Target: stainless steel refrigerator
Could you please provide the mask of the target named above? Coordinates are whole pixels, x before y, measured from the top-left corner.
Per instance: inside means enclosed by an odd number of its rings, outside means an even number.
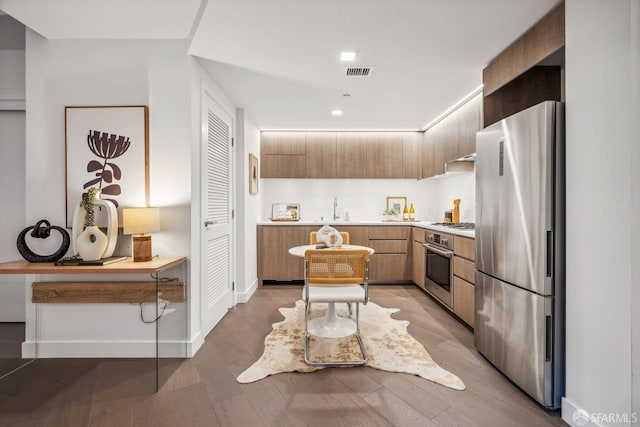
[[[488,360],[518,386],[545,407],[559,408],[564,391],[564,279],[565,275],[564,234],[565,215],[564,144],[564,103],[546,101],[502,120],[476,133],[476,226],[475,345]]]

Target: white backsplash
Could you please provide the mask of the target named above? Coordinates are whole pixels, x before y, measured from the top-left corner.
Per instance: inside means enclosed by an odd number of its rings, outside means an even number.
[[[432,221],[443,221],[444,211],[453,207],[453,198],[461,198],[461,222],[475,222],[475,179],[473,173],[465,173],[433,179],[424,180],[406,179],[262,179],[260,185],[263,201],[262,219],[270,219],[272,203],[299,203],[301,207],[301,220],[332,220],[334,198],[338,199],[338,210],[340,221],[344,219],[345,212],[349,212],[350,221],[366,221],[382,219],[382,212],[386,207],[386,196],[406,196],[409,204],[413,202],[417,220]]]
[[[433,180],[437,183],[438,193],[436,208],[440,216],[439,220],[444,219],[444,212],[453,208],[453,199],[461,199],[460,206],[460,222],[475,222],[475,173],[469,172],[456,174],[446,175]]]

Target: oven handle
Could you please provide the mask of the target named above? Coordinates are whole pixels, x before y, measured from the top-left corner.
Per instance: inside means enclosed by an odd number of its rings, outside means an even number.
[[[454,254],[454,252],[453,251],[443,250],[429,244],[423,244],[424,247],[433,252],[440,255],[444,256],[448,258],[452,258]]]

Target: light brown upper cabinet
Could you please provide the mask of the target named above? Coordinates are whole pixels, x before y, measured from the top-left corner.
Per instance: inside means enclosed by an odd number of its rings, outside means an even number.
[[[482,123],[482,96],[480,93],[458,109],[457,128],[457,145],[454,159],[476,153],[476,133],[483,128]]]
[[[261,163],[260,172],[261,178],[304,178],[306,175],[306,137],[304,132],[261,132]]]
[[[422,177],[422,132],[261,132],[261,178],[410,178],[417,179]]]
[[[310,132],[306,134],[306,178],[336,178],[336,173],[337,160],[336,155],[336,139],[337,137],[335,132]]]
[[[475,153],[475,142],[476,132],[482,129],[482,94],[478,94],[473,98],[426,131],[423,137],[422,157],[423,161],[422,177],[427,178],[444,173],[446,163],[464,156]]]
[[[436,140],[436,160],[441,164],[454,160],[458,157],[457,155],[459,144],[458,135],[459,137],[459,128],[460,110],[457,110],[445,118],[437,125],[439,128],[439,134]]]
[[[261,153],[268,155],[306,155],[306,136],[305,132],[261,132]]]
[[[367,149],[366,151],[367,173],[368,178],[403,178],[402,163],[402,132],[366,132]]]
[[[422,146],[422,132],[402,132],[402,166],[403,178],[410,178],[419,179],[422,175],[422,164],[421,160]]]
[[[436,149],[438,134],[438,129],[432,128],[423,134],[422,157],[422,178],[426,178],[438,175],[444,173],[444,162],[440,159],[437,158]]]
[[[517,39],[508,46],[483,69],[484,108],[483,117],[484,126],[488,126],[506,117],[546,100],[561,101],[563,97],[563,81],[565,34],[565,3],[561,2]]]
[[[367,153],[366,135],[362,132],[337,132],[336,153],[336,178],[366,178],[367,174],[366,151]]]

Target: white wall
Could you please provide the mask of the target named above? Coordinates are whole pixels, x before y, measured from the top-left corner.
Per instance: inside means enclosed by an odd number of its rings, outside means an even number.
[[[583,409],[591,415],[614,413],[631,417],[632,362],[631,341],[631,312],[637,311],[638,293],[633,291],[632,270],[637,278],[638,259],[632,259],[632,254],[638,255],[638,233],[632,229],[631,221],[639,218],[637,197],[638,173],[637,131],[638,111],[633,109],[632,82],[637,81],[639,74],[633,74],[630,59],[637,48],[638,0],[601,1],[597,0],[566,0],[567,228],[566,397],[563,403],[563,419],[574,425],[573,416],[575,409]],[[604,243],[593,231],[611,229],[612,241]],[[613,421],[601,418],[596,421],[603,425],[613,425]],[[632,28],[636,33],[636,43],[631,43]]]
[[[408,203],[413,203],[416,213],[416,219],[423,220],[428,220],[436,217],[437,191],[436,185],[429,181],[421,181],[405,179],[264,179],[260,181],[264,190],[262,212],[262,220],[267,220],[271,215],[272,203],[284,202],[301,203],[301,220],[332,220],[334,199],[338,198],[338,210],[339,214],[342,220],[346,211],[352,221],[382,220],[382,211],[386,209],[386,196],[406,196]]]
[[[236,226],[236,290],[237,302],[246,303],[257,288],[257,261],[256,224],[260,220],[261,204],[261,194],[264,190],[260,188],[262,183],[259,183],[259,193],[254,195],[249,194],[249,175],[248,160],[250,152],[260,159],[260,132],[244,110],[238,109],[236,113],[236,128],[237,132],[236,147],[238,158],[236,172],[237,181],[236,196]]]
[[[25,110],[25,26],[8,15],[4,15],[0,17],[0,110]]]
[[[464,173],[446,174],[440,177],[434,179],[436,183],[438,194],[437,204],[435,210],[438,215],[438,220],[441,221],[444,217],[444,211],[453,209],[453,199],[461,199],[460,206],[460,222],[475,222],[475,172],[462,172]]]
[[[12,17],[8,15],[2,15],[0,18],[0,51],[12,50],[13,51],[20,51],[24,52],[25,46],[25,28],[23,24]]]
[[[14,261],[22,258],[16,247],[16,239],[19,233],[25,226],[24,216],[25,210],[25,83],[25,31],[24,26],[9,16],[0,16],[0,201],[0,216],[2,223],[0,230],[0,262]],[[4,276],[0,277],[0,322],[25,322],[25,278],[19,275]]]
[[[0,143],[0,204],[0,216],[2,223],[0,230],[0,262],[14,261],[22,258],[16,247],[16,239],[19,233],[25,226],[24,222],[25,204],[25,115],[24,111],[6,111],[0,110],[0,133],[2,139]],[[25,322],[25,278],[20,275],[0,275],[0,322]],[[25,240],[29,243],[29,237]]]
[[[47,40],[28,30],[26,55],[27,119],[26,144],[26,201],[25,218],[28,225],[46,215],[54,224],[65,224],[64,107],[68,105],[149,105],[150,203],[161,208],[161,232],[153,234],[153,253],[160,255],[191,255],[191,152],[194,141],[191,117],[193,113],[191,104],[193,63],[182,41],[145,41]],[[139,320],[139,309],[136,305],[108,304],[42,305],[38,308],[27,302],[28,341],[36,338],[35,321],[38,325],[39,357],[58,356],[75,356],[132,355],[118,345],[120,340],[139,341],[143,344],[154,341],[155,326],[142,324]],[[165,331],[175,330],[177,335],[166,339],[185,339],[186,306],[167,319]],[[198,334],[199,321],[189,323],[189,333]],[[199,309],[196,305],[189,312],[199,320]],[[43,276],[41,280],[55,280],[61,277]],[[141,344],[139,356],[150,348]],[[140,281],[148,278],[133,277]]]
[[[632,413],[640,414],[640,311],[633,306],[640,301],[640,261],[640,228],[635,225],[631,230],[631,255],[632,265],[631,280],[632,288],[631,292],[632,334]],[[632,111],[636,118],[640,113],[640,79],[636,78],[640,75],[640,2],[636,1],[631,3],[631,11],[630,15],[631,23],[631,73],[632,79],[630,87],[632,98]],[[636,159],[631,168],[631,181],[632,185],[631,204],[631,216],[632,220],[640,218],[640,167],[637,160],[640,156],[640,143],[632,143],[631,159]],[[635,125],[630,135],[640,136],[640,120],[634,120]]]
[[[0,110],[25,110],[25,50],[0,50]]]
[[[461,221],[475,222],[475,173],[452,174],[420,181],[408,179],[263,179],[261,183],[264,190],[261,221],[271,217],[272,203],[288,202],[301,204],[301,219],[306,220],[332,220],[334,197],[338,198],[338,211],[342,221],[345,211],[349,213],[351,221],[369,221],[382,219],[382,211],[386,209],[386,196],[406,196],[409,204],[413,202],[416,213],[416,219],[426,221],[443,221],[445,211],[453,208],[453,199],[461,198]]]

